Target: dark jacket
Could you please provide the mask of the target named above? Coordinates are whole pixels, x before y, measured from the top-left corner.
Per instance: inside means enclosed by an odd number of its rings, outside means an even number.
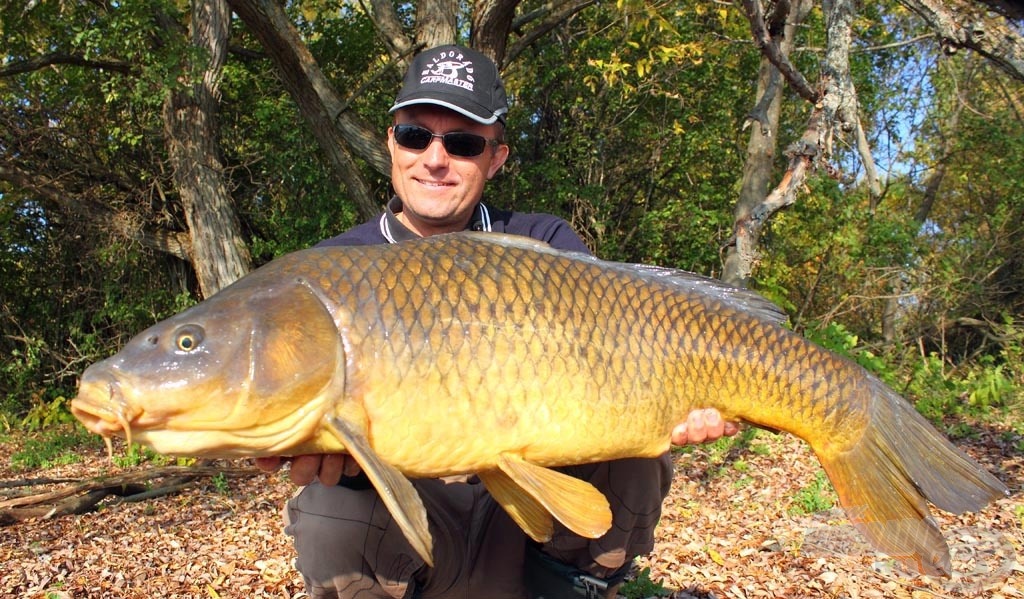
[[[521,235],[546,242],[557,249],[590,253],[588,248],[565,220],[552,215],[540,213],[522,213],[495,209],[479,203],[466,229],[473,231],[483,231]],[[384,213],[379,217],[352,228],[339,235],[320,242],[316,247],[339,245],[369,245],[399,242],[417,238],[416,234],[409,230],[398,220],[396,213],[401,211],[401,202],[396,196],[388,204]]]

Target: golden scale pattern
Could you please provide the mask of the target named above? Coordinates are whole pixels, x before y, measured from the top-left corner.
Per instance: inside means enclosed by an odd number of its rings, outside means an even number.
[[[365,376],[385,376],[394,384],[410,386],[402,394],[443,390],[449,398],[463,399],[466,416],[515,419],[557,394],[583,393],[590,401],[607,402],[605,409],[589,411],[606,419],[638,418],[638,408],[650,412],[650,422],[667,423],[666,414],[683,414],[706,399],[724,398],[756,419],[757,407],[736,403],[744,398],[782,397],[784,402],[764,401],[795,411],[797,421],[850,416],[830,413],[837,403],[829,397],[834,390],[857,382],[833,379],[854,372],[837,364],[839,358],[811,346],[779,327],[765,325],[764,319],[729,297],[689,293],[672,282],[672,275],[649,275],[637,270],[497,244],[480,251],[478,240],[456,236],[440,240],[390,246],[371,246],[322,253],[317,261],[296,264],[350,315],[349,332],[362,357],[374,360],[363,368]],[[371,373],[375,364],[387,366],[385,374]],[[551,414],[555,417],[587,417],[580,415]]]

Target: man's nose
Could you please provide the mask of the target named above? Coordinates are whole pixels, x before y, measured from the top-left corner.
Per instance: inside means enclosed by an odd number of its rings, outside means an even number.
[[[435,164],[444,164],[449,160],[450,156],[445,148],[441,137],[434,137],[423,152],[423,160],[428,163]]]

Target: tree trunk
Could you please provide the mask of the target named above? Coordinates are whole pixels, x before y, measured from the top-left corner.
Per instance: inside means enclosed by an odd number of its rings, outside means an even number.
[[[480,0],[474,5],[472,17],[472,35],[471,44],[477,49],[489,56],[500,68],[503,64],[505,57],[509,34],[516,7],[518,2],[514,0]]]
[[[734,228],[749,220],[754,209],[762,203],[769,189],[778,142],[778,129],[782,100],[782,76],[778,69],[767,58],[763,56],[757,86],[757,103],[749,117],[748,124],[753,123],[747,150],[747,159],[744,165],[740,192],[734,212]],[[782,56],[787,57],[792,50],[797,29],[813,5],[810,0],[795,0],[787,14],[776,15],[772,23],[767,23],[767,29]],[[747,287],[755,257],[744,254],[740,244],[728,246],[724,260],[722,280],[733,285]]]
[[[206,52],[209,61],[201,73],[201,79],[182,89],[172,90],[164,102],[164,118],[169,155],[174,173],[174,181],[181,198],[191,238],[190,259],[196,271],[202,295],[207,297],[251,270],[251,259],[232,200],[228,191],[219,152],[216,118],[220,75],[226,55],[230,28],[230,11],[224,0],[193,0],[191,26],[192,43]]]
[[[381,208],[348,147],[384,175],[390,173],[390,163],[381,132],[376,131],[359,118],[333,88],[284,12],[280,4],[271,0],[229,0],[231,7],[259,40],[276,66],[280,77],[332,167],[335,176],[344,184],[348,198],[354,202],[361,216],[367,219],[379,214]]]
[[[415,41],[418,48],[423,49],[458,42],[457,17],[459,13],[459,2],[455,0],[418,0],[415,5],[416,11]]]

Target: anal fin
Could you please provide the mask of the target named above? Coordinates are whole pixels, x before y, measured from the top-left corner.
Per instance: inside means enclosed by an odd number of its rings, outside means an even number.
[[[428,566],[433,567],[432,550],[432,537],[429,531],[426,511],[419,493],[407,478],[393,466],[383,461],[370,446],[368,440],[346,421],[337,417],[329,417],[328,421],[333,432],[366,474],[412,547]]]
[[[530,463],[515,454],[502,454],[498,459],[498,465],[501,471],[560,522],[570,530],[586,538],[599,538],[611,528],[612,516],[607,498],[597,489],[589,483],[554,470]]]
[[[477,473],[488,491],[528,536],[538,542],[546,542],[550,540],[553,534],[553,523],[551,515],[546,508],[518,485],[506,474],[500,470],[490,470]]]

